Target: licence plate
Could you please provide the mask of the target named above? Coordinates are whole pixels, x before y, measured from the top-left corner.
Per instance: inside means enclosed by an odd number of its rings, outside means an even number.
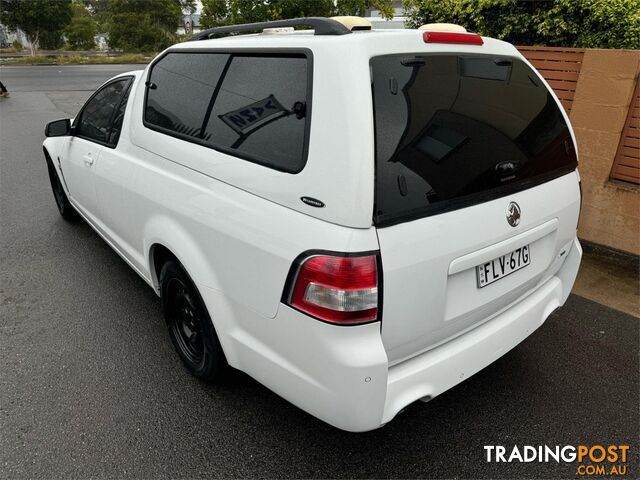
[[[482,288],[504,277],[529,265],[530,259],[529,245],[526,245],[498,258],[484,264],[476,266],[477,280],[477,284],[478,288]]]

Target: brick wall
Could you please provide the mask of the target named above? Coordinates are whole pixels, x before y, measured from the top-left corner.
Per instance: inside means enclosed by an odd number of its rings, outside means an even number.
[[[579,236],[589,241],[636,254],[640,254],[640,190],[636,184],[611,179],[611,173],[632,102],[640,68],[640,51],[598,50],[586,50],[576,89],[570,116],[576,135],[580,161],[579,169],[583,187],[583,204],[579,229]]]

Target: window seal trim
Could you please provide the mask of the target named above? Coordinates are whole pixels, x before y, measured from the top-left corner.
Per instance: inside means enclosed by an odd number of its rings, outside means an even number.
[[[75,129],[81,117],[84,110],[94,97],[105,88],[113,84],[124,80],[128,80],[125,89],[130,88],[135,78],[135,75],[124,75],[112,79],[106,82],[97,89],[87,100],[83,105],[74,119],[72,126]],[[100,141],[96,139],[75,133],[74,132],[73,136],[99,145],[113,149],[117,147],[119,140],[114,144]],[[113,117],[115,110],[112,113],[109,124],[109,132],[113,125]],[[122,97],[116,108],[117,110],[122,102]]]
[[[314,59],[312,50],[308,48],[184,48],[167,50],[153,60],[146,73],[144,98],[142,114],[142,122],[144,127],[168,136],[192,143],[244,160],[281,172],[295,175],[303,171],[307,163],[308,159],[312,116]],[[184,53],[194,53],[201,54],[214,53],[230,55],[265,57],[285,57],[295,55],[303,55],[306,59],[307,65],[306,111],[307,119],[304,132],[302,155],[299,168],[293,170],[278,167],[259,157],[223,146],[210,143],[196,137],[192,137],[149,123],[146,119],[146,114],[149,91],[148,85],[151,80],[151,75],[156,64],[169,54],[181,54]]]
[[[130,92],[130,90],[132,87],[133,80],[131,78],[123,90],[124,92],[118,104],[114,110],[111,117],[110,124],[109,137],[111,137],[114,124],[117,112],[122,105],[126,98],[126,102],[128,103]],[[119,133],[115,143],[109,143],[105,146],[115,149],[117,147],[122,131],[122,125]],[[125,103],[125,115],[127,105]]]

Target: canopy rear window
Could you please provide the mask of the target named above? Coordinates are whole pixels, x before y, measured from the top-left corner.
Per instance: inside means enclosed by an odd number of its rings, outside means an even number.
[[[458,55],[444,54],[420,55],[405,54],[374,57],[371,62],[376,140],[376,201],[373,221],[380,227],[468,206],[503,196],[551,180],[576,168],[576,156],[568,127],[554,98],[531,68],[517,58],[482,55]]]

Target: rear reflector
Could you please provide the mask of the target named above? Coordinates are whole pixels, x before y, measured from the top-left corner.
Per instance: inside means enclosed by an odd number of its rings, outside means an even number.
[[[378,283],[377,260],[375,255],[369,255],[348,257],[328,255],[316,255],[309,257],[302,262],[293,280],[288,298],[289,305],[320,320],[336,324],[350,325],[369,322],[377,320],[378,310]]]
[[[471,33],[447,32],[445,31],[425,31],[423,34],[424,43],[449,43],[460,44],[483,45],[483,40],[481,36],[477,34]]]

